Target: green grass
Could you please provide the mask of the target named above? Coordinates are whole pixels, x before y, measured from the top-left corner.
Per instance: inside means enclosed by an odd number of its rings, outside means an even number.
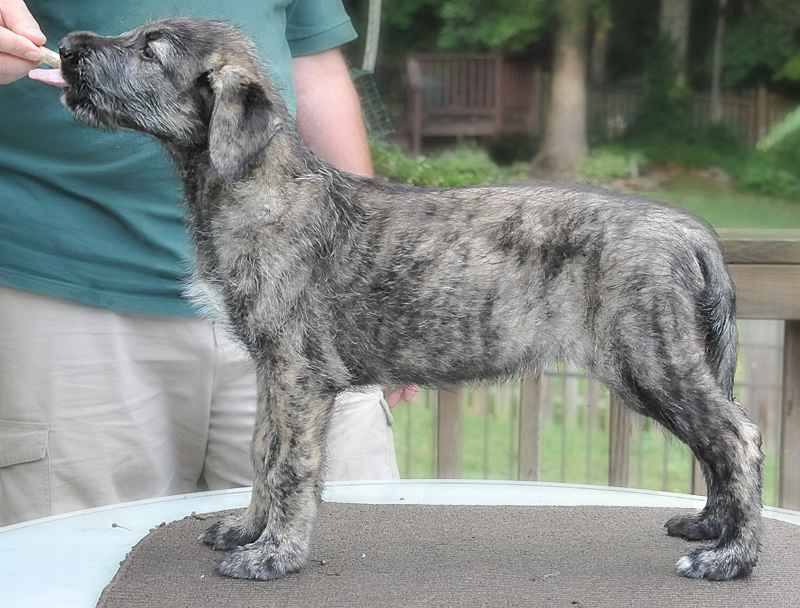
[[[435,438],[436,418],[435,396],[428,391],[422,391],[409,403],[400,405],[394,408],[393,413],[395,421],[393,428],[396,454],[401,477],[411,479],[428,479],[437,477],[436,466]]]
[[[563,423],[561,403],[556,400],[551,417],[542,423],[541,442],[541,481],[599,485],[607,485],[609,441],[606,408],[598,407],[592,423],[587,420],[589,409],[584,407]],[[515,402],[500,404],[495,388],[490,394],[486,413],[473,410],[474,393],[466,393],[462,409],[463,420],[462,439],[462,479],[517,480],[518,435],[517,410]],[[692,463],[689,449],[646,419],[636,418],[631,440],[630,485],[637,488],[684,493],[689,493]],[[436,408],[434,395],[424,391],[410,403],[393,409],[395,419],[394,432],[396,449],[401,476],[410,479],[428,479],[436,477],[435,431],[436,427]],[[765,466],[764,504],[777,505],[777,483],[776,458],[769,454]]]
[[[644,193],[649,197],[664,201],[683,208],[701,217],[717,228],[800,228],[800,201],[792,201],[765,195],[741,191],[732,186],[690,177],[672,178],[669,189]]]

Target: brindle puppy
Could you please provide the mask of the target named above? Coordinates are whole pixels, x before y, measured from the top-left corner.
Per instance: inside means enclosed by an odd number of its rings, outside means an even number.
[[[730,579],[751,572],[759,549],[762,472],[760,433],[732,397],[737,345],[733,286],[714,233],[704,223],[682,211],[657,202],[582,186],[549,184],[423,190],[345,174],[309,153],[247,39],[224,23],[178,18],[154,22],[114,38],[74,32],[59,44],[67,86],[62,99],[78,118],[96,126],[140,130],[157,137],[172,157],[183,180],[197,256],[196,292],[202,292],[256,363],[260,394],[259,418],[252,446],[255,478],[251,504],[242,517],[219,521],[201,539],[216,549],[236,549],[222,561],[218,571],[231,577],[273,579],[299,569],[307,557],[310,535],[320,499],[327,432],[336,393],[368,384],[445,386],[464,381],[496,380],[534,372],[551,360],[572,361],[590,370],[636,412],[649,416],[689,445],[702,465],[710,494],[704,510],[666,523],[670,534],[692,539],[718,539],[714,546],[697,548],[677,563],[678,571],[691,578]]]

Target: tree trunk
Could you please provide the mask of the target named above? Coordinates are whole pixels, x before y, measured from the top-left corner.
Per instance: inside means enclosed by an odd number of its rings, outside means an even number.
[[[562,0],[559,15],[559,25],[556,37],[551,92],[551,104],[541,149],[534,161],[534,167],[553,173],[562,180],[575,177],[587,147],[586,123],[587,119],[586,63],[586,26],[587,0]]]
[[[661,0],[659,28],[661,35],[670,39],[675,43],[674,56],[675,67],[678,75],[676,84],[683,87],[686,83],[686,65],[689,31],[690,7],[690,0]]]
[[[604,84],[605,78],[608,48],[608,40],[609,32],[612,28],[610,0],[601,0],[601,7],[596,13],[594,21],[594,31],[591,48],[590,59],[590,80],[593,86],[600,86]]]
[[[720,0],[715,41],[714,45],[712,75],[711,100],[711,120],[713,124],[719,123],[722,117],[721,86],[722,61],[725,21],[725,16],[728,0]]]

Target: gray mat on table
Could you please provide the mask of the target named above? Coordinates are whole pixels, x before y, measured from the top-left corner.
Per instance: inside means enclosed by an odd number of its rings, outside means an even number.
[[[224,553],[212,551],[195,539],[222,514],[194,516],[156,528],[133,548],[98,603],[102,608],[139,607],[353,607],[467,606],[596,608],[605,607],[770,607],[800,607],[800,526],[765,519],[765,536],[759,564],[750,578],[725,583],[690,580],[675,574],[674,563],[699,544],[667,536],[662,523],[682,510],[658,508],[376,505],[325,503],[321,508],[314,534],[309,562],[300,573],[272,582],[231,580],[213,572]]]

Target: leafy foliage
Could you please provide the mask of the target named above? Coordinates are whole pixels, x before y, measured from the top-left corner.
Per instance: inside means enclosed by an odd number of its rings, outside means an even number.
[[[464,52],[502,51],[519,52],[540,40],[550,23],[554,5],[558,0],[445,0],[383,0],[383,29],[381,39],[381,50],[392,52],[431,52],[437,50]],[[345,0],[349,12],[355,16],[357,22],[366,23],[367,0]]]
[[[762,150],[769,150],[773,148],[778,144],[794,133],[800,131],[800,106],[787,115],[783,120],[772,126],[769,132],[762,141],[758,143],[758,148]]]
[[[609,43],[607,64],[606,68],[608,76],[612,80],[642,74],[645,60],[643,50],[652,44],[653,40],[658,38],[658,24],[659,18],[658,3],[654,2],[650,3],[639,0],[612,0],[611,5],[611,19],[613,26],[609,34]]]
[[[390,181],[404,182],[415,185],[445,187],[463,185],[472,185],[502,183],[514,181],[529,170],[530,166],[526,163],[517,162],[508,167],[501,168],[481,149],[462,142],[453,150],[445,152],[433,158],[422,156],[412,158],[405,155],[399,146],[382,141],[370,141],[376,174]]]
[[[489,156],[493,161],[502,166],[508,166],[517,161],[530,161],[536,153],[540,144],[539,137],[525,133],[513,133],[500,135],[492,138],[488,147]]]
[[[742,17],[740,21],[732,26],[726,35],[724,56],[725,80],[728,86],[750,84],[759,79],[769,78],[783,69],[798,50],[794,23],[782,18],[780,14],[767,5],[760,5]]]
[[[439,47],[446,50],[502,50],[518,52],[538,41],[552,14],[551,2],[547,0],[447,0],[442,6],[440,14],[444,22],[439,39]]]
[[[779,80],[783,79],[795,81],[800,81],[800,50],[798,50],[796,54],[789,60],[779,72],[774,75],[774,79]]]
[[[625,178],[631,176],[631,167],[633,163],[642,164],[646,161],[642,152],[627,149],[618,145],[606,145],[591,150],[584,159],[580,171],[585,178],[607,181],[617,178]]]
[[[691,168],[706,168],[712,166],[719,166],[733,174],[739,174],[748,154],[744,136],[728,124],[722,123],[715,125],[709,125],[704,131],[696,132],[690,127],[682,131],[656,131],[648,133],[640,133],[628,142],[633,148],[642,150],[649,160],[658,163],[672,163]]]
[[[386,51],[395,52],[429,52],[436,49],[439,33],[443,25],[443,21],[440,15],[440,2],[436,0],[383,0],[384,27],[381,36],[381,48]]]
[[[692,123],[689,89],[677,85],[677,72],[673,59],[674,42],[666,37],[662,37],[645,51],[645,69],[644,80],[646,93],[632,132],[633,137],[642,135],[651,136],[662,136],[668,139],[680,138],[691,132]]]
[[[631,156],[635,154],[646,154],[647,161],[656,164],[670,163],[689,168],[700,168],[719,167],[739,178],[737,185],[740,189],[778,197],[794,201],[800,201],[800,127],[791,132],[768,150],[748,150],[740,133],[724,123],[710,126],[700,134],[690,130],[682,133],[661,131],[641,133],[620,143],[603,145],[594,149],[585,160],[582,170],[583,175],[588,178],[607,180],[628,175],[627,169]]]
[[[780,140],[775,139],[769,149],[753,152],[748,159],[743,171],[741,181],[744,186],[762,193],[774,195],[795,200],[800,200],[800,119],[800,108],[789,115],[795,121],[796,125],[793,129],[789,129]]]
[[[639,0],[585,0],[590,14],[589,24],[610,21],[612,25],[609,41],[609,72],[614,80],[643,77],[647,95],[620,149],[607,145],[591,153],[581,169],[585,176],[602,180],[629,175],[631,152],[637,150],[655,164],[668,162],[696,168],[719,166],[738,178],[738,185],[744,188],[798,200],[800,196],[800,108],[773,129],[760,151],[748,151],[740,134],[723,124],[695,132],[688,88],[677,86],[670,41],[658,39],[658,3],[643,3]],[[452,50],[459,51],[530,51],[533,45],[547,41],[557,20],[553,18],[561,0],[384,0],[384,27],[380,44],[385,52]],[[730,2],[724,54],[726,85],[749,86],[758,81],[782,79],[781,88],[792,90],[791,81],[800,82],[800,2],[796,0],[759,0],[746,7],[740,2]],[[517,168],[502,169],[495,164],[533,156],[534,141],[496,141],[490,147],[490,157],[469,146],[435,157],[408,158],[396,147],[374,143],[375,168],[389,179],[424,185],[445,186],[460,184],[491,183],[511,179]],[[693,5],[689,64],[694,67],[694,85],[707,86],[710,53],[719,0],[697,0]],[[365,17],[367,0],[346,0],[347,4]]]

